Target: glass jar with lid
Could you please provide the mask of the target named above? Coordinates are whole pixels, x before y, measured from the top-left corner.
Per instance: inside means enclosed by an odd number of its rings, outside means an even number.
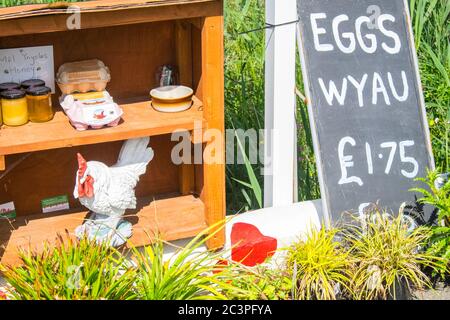
[[[31,122],[45,122],[49,121],[53,118],[54,114],[51,101],[51,88],[43,86],[37,87],[32,87],[27,90],[26,93],[28,108],[28,117]]]
[[[4,83],[0,83],[0,92],[8,90],[17,90],[21,88],[20,84],[13,82],[8,82]]]
[[[28,90],[29,88],[36,87],[45,86],[45,81],[44,81],[40,79],[30,79],[28,80],[24,80],[26,81],[21,82],[21,88],[24,90]]]
[[[12,126],[19,126],[28,123],[28,111],[26,95],[24,91],[15,89],[11,90],[7,90],[0,93],[1,98],[2,110],[3,121],[5,125]]]
[[[12,82],[9,82],[5,83],[0,83],[0,93],[3,91],[14,89],[20,89],[20,84]],[[3,123],[2,119],[1,102],[1,97],[0,99],[0,127]]]

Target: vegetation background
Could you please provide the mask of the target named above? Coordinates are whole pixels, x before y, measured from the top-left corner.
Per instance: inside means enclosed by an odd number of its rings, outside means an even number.
[[[265,0],[224,0],[225,12],[225,84],[226,128],[253,129],[258,130],[264,128],[264,65],[265,43]],[[421,75],[426,102],[426,106],[436,164],[439,170],[446,172],[450,170],[449,144],[450,118],[450,0],[410,0],[410,6],[416,46],[418,51]],[[247,161],[244,165],[229,164],[226,169],[227,211],[231,214],[261,207],[263,191],[263,178],[261,174],[262,164],[252,165]],[[320,198],[320,192],[318,183],[308,117],[305,104],[298,98],[297,105],[298,150],[298,197],[300,201]],[[34,3],[54,3],[58,0],[0,0],[0,7]],[[303,92],[300,66],[297,62],[297,88]],[[249,150],[244,141],[238,141],[234,155],[238,150]],[[246,31],[260,29],[251,33]]]
[[[261,129],[264,125],[264,74],[265,30],[246,33],[246,31],[264,27],[265,19],[264,13],[265,0],[225,0],[225,84],[226,126],[245,129],[252,128]],[[419,58],[420,69],[426,103],[426,107],[436,165],[441,172],[448,172],[450,168],[449,140],[450,120],[450,0],[410,0],[410,7],[415,37],[415,42]],[[232,213],[258,208],[262,199],[263,177],[260,173],[261,165],[234,165],[227,166],[227,210]],[[301,100],[297,98],[298,158],[298,197],[300,201],[320,198],[320,194],[306,106]],[[297,88],[303,92],[303,88],[299,63],[297,63]]]

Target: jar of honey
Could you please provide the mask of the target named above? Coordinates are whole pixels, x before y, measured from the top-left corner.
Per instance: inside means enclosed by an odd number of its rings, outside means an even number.
[[[30,88],[34,87],[45,86],[45,82],[43,80],[39,79],[30,79],[22,82],[21,85],[22,89],[27,90]]]
[[[41,86],[39,87],[32,87],[27,90],[26,93],[28,108],[28,117],[31,122],[46,122],[51,120],[54,115],[51,100],[51,90],[49,87]]]
[[[21,90],[11,89],[13,90],[7,90],[0,93],[1,98],[2,110],[3,121],[5,125],[12,126],[19,126],[28,123],[28,112],[26,94]]]
[[[7,82],[9,83],[0,83],[0,93],[7,90],[16,89],[20,89],[20,84],[12,82]],[[0,99],[0,127],[3,123],[2,119],[1,102],[1,97]]]

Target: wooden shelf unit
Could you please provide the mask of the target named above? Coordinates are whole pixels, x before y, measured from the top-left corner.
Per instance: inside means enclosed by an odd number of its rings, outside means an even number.
[[[156,154],[137,186],[138,210],[127,210],[126,216],[134,225],[131,243],[139,247],[152,241],[147,235],[159,231],[166,241],[194,236],[209,226],[225,219],[225,202],[224,135],[203,141],[201,133],[192,140],[192,150],[198,145],[204,150],[214,143],[214,152],[222,161],[212,163],[176,165],[170,161],[171,149],[177,143],[171,140],[171,133],[176,130],[194,131],[200,129],[217,129],[224,134],[223,67],[223,2],[219,0],[132,0],[116,1],[102,0],[81,3],[81,30],[67,30],[66,21],[69,14],[64,9],[47,6],[31,6],[0,9],[0,49],[45,45],[53,45],[55,70],[64,62],[95,58],[103,60],[110,69],[113,78],[106,89],[124,109],[123,121],[116,127],[78,132],[72,127],[62,111],[58,111],[52,121],[40,124],[30,123],[22,127],[0,127],[0,171],[0,194],[0,203],[14,201],[18,218],[11,221],[0,219],[0,263],[18,263],[17,252],[18,247],[27,247],[39,251],[45,242],[55,243],[56,234],[73,231],[86,217],[87,212],[72,195],[77,164],[75,155],[78,151],[88,160],[98,160],[110,165],[115,163],[123,140],[151,135],[150,144]],[[195,93],[194,104],[190,110],[173,114],[160,113],[152,109],[147,97],[150,89],[157,86],[154,75],[158,67],[164,64],[178,65],[181,84],[192,87]],[[49,214],[41,214],[40,200],[62,194],[69,195],[70,210]],[[209,248],[219,248],[224,244],[225,234],[224,229],[209,240]],[[53,105],[59,107],[57,98],[60,94],[58,89],[53,98]]]

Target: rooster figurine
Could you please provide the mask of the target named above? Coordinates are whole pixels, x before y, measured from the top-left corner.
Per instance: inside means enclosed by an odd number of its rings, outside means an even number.
[[[90,239],[94,239],[98,242],[109,241],[110,245],[116,247],[122,245],[132,234],[132,224],[122,219],[126,209],[136,209],[136,199],[134,189],[139,180],[139,176],[145,173],[148,163],[153,159],[154,153],[152,148],[148,147],[149,137],[144,138],[126,140],[122,147],[116,164],[110,167],[101,162],[95,161],[87,161],[78,153],[78,168],[74,193],[74,197],[79,199],[80,203],[91,211],[91,215],[85,223],[76,228],[75,233],[79,238],[85,235]]]

